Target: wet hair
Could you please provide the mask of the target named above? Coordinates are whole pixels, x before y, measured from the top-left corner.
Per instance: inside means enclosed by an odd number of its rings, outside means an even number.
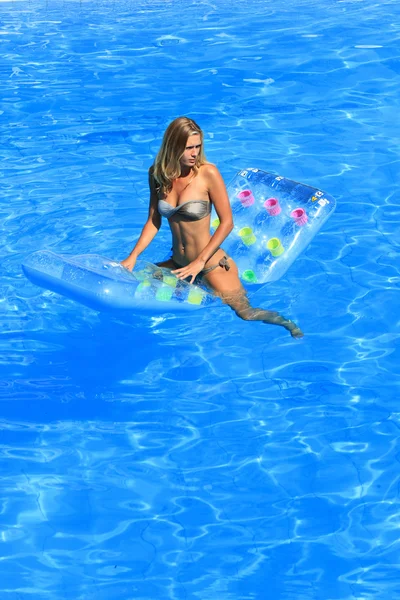
[[[161,146],[156,158],[152,169],[152,173],[159,187],[164,193],[168,193],[172,188],[172,182],[181,175],[181,169],[180,160],[185,151],[190,136],[196,134],[200,135],[201,141],[201,147],[193,169],[194,173],[197,174],[199,167],[207,162],[203,148],[203,132],[194,120],[186,117],[178,117],[169,124],[164,134]]]

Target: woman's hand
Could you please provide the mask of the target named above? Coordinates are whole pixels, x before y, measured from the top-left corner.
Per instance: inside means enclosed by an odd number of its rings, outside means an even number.
[[[179,279],[185,279],[191,277],[189,283],[192,284],[198,274],[203,270],[205,265],[205,261],[199,258],[198,258],[193,261],[184,267],[170,271]]]
[[[136,257],[130,256],[127,257],[127,258],[122,261],[121,262],[120,264],[124,267],[130,271],[132,271],[135,266],[136,262]]]

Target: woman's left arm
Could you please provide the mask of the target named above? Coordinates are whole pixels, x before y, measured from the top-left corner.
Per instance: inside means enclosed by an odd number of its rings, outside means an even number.
[[[192,284],[197,274],[203,269],[205,264],[218,249],[233,229],[233,221],[231,208],[226,188],[223,179],[215,165],[208,164],[204,166],[204,174],[206,179],[209,197],[216,210],[220,222],[208,243],[195,260],[190,263],[185,267],[173,271],[177,277],[183,279],[191,276],[191,282]]]
[[[206,263],[224,241],[231,232],[234,226],[233,222],[231,206],[225,185],[221,175],[218,170],[214,165],[208,164],[205,169],[205,175],[208,185],[208,191],[210,199],[215,208],[220,223],[216,229],[207,246],[203,249],[198,258]]]

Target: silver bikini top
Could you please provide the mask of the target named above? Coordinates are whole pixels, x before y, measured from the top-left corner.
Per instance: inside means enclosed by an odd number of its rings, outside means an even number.
[[[161,215],[167,217],[169,220],[173,215],[178,214],[188,221],[194,221],[202,219],[211,213],[211,202],[204,200],[189,200],[176,207],[172,207],[169,203],[164,200],[158,200],[158,210]]]

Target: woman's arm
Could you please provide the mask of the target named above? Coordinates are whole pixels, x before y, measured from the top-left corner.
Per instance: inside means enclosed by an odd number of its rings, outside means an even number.
[[[200,253],[198,258],[206,263],[221,245],[233,229],[233,222],[231,206],[224,182],[217,168],[209,163],[204,170],[208,185],[208,193],[217,213],[220,223],[214,233],[206,247]]]
[[[161,224],[161,217],[158,211],[158,196],[153,175],[152,174],[152,168],[149,171],[149,179],[150,197],[148,218],[142,230],[140,237],[128,257],[120,262],[124,267],[130,270],[134,268],[137,258],[149,245],[159,231]]]

